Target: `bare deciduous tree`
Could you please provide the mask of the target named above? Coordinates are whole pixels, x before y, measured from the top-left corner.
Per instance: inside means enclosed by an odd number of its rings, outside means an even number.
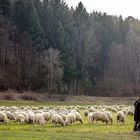
[[[50,47],[45,53],[45,58],[44,63],[46,67],[47,72],[46,79],[47,77],[48,89],[50,95],[50,97],[53,91],[57,91],[60,87],[59,88],[61,81],[61,80],[63,76],[63,69],[62,65],[60,61],[60,55],[59,51]]]

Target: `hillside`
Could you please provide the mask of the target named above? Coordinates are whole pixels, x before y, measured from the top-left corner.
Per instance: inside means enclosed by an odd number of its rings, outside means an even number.
[[[75,9],[68,7],[66,2],[62,0],[46,0],[42,1],[38,0],[1,0],[0,3],[0,90],[5,91],[9,89],[16,90],[21,92],[30,90],[36,92],[36,91],[47,92],[51,96],[56,94],[73,95],[108,96],[134,96],[139,94],[140,90],[140,48],[139,50],[140,42],[140,21],[130,16],[125,19],[107,14],[94,11],[92,13],[88,13],[81,1]]]

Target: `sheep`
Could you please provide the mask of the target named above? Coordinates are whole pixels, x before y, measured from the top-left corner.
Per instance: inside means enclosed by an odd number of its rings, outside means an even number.
[[[11,109],[15,111],[18,110],[18,107],[14,106],[11,106]]]
[[[34,123],[40,124],[41,125],[45,125],[45,121],[43,115],[44,114],[38,113],[34,116]]]
[[[104,113],[107,115],[112,125],[113,121],[113,117],[111,113],[112,112],[105,111]]]
[[[115,113],[117,113],[117,109],[115,108],[111,108],[111,111]]]
[[[93,112],[90,112],[88,115],[88,120],[89,124],[92,124],[93,122]]]
[[[127,110],[125,110],[127,109],[123,110],[123,112],[126,116],[127,113]],[[121,110],[120,109],[120,111],[121,111]]]
[[[31,112],[26,113],[28,114],[29,123],[34,123],[34,121],[35,113],[34,113],[30,111]]]
[[[28,114],[25,112],[21,111],[17,111],[16,113],[15,111],[15,116],[18,114],[22,114],[24,116],[26,124],[27,123],[29,122]]]
[[[57,114],[52,114],[51,119],[53,125],[61,124],[63,127],[65,124],[65,123],[62,117],[63,116],[61,116]]]
[[[74,123],[76,119],[76,115],[74,113],[70,113],[66,116],[65,125],[68,125]]]
[[[134,115],[134,111],[132,110],[128,110],[127,113],[127,115]]]
[[[16,118],[14,114],[9,111],[4,111],[4,112],[7,116],[7,118],[11,120],[16,121]]]
[[[72,110],[69,112],[75,115],[75,119],[74,122],[77,121],[79,121],[82,125],[83,121],[82,118],[79,112],[80,111],[78,111],[74,109],[75,110]]]
[[[16,115],[17,121],[21,123],[25,123],[26,119],[24,115],[19,113],[19,114]]]
[[[0,122],[2,122],[7,123],[8,121],[7,115],[3,112],[0,112]]]
[[[89,112],[95,112],[97,110],[93,107],[92,106],[89,110]]]
[[[44,120],[48,122],[49,121],[51,117],[51,113],[49,112],[43,112],[42,115],[43,113]]]
[[[88,116],[88,120],[90,124],[94,122],[95,119],[97,123],[97,121],[99,121],[103,122],[104,124],[104,121],[107,125],[109,121],[109,118],[108,117],[105,113],[101,112],[97,111],[99,112],[94,112],[89,114]]]
[[[84,116],[87,117],[89,113],[89,111],[87,110],[84,111]]]
[[[107,124],[110,123],[112,124],[113,120],[111,111],[115,112],[117,111],[117,123],[123,122],[124,124],[124,120],[123,119],[121,120],[120,116],[123,116],[123,115],[118,115],[120,114],[118,112],[123,112],[124,116],[125,119],[125,117],[127,115],[133,115],[134,113],[134,107],[130,106],[121,106],[115,105],[111,106],[102,105],[98,106],[90,106],[76,107],[72,106],[68,107],[63,107],[59,106],[55,107],[51,106],[52,107],[45,107],[41,108],[30,106],[15,107],[15,106],[10,107],[6,107],[4,106],[0,107],[0,112],[6,114],[7,118],[7,119],[17,121],[21,123],[26,123],[24,122],[31,123],[44,124],[50,120],[53,122],[51,123],[54,124],[69,125],[74,123],[77,121],[79,121],[82,125],[83,121],[82,118],[78,109],[85,109],[84,114],[85,117],[87,117],[90,124],[94,122],[100,121]],[[101,119],[98,115],[98,117],[94,115],[96,114],[97,116],[97,112],[101,115],[102,113],[106,115],[109,118],[107,119]],[[54,116],[58,115],[62,120],[62,122],[56,121],[57,120],[53,121],[52,120],[53,116]],[[42,115],[44,119],[39,119],[43,121],[38,122],[40,121],[38,121],[37,122],[37,114],[41,114],[38,118],[43,118],[41,117]],[[125,114],[126,113],[127,113],[126,115]]]
[[[75,121],[79,121],[82,125],[83,123],[83,121],[81,116],[79,112],[74,112],[76,117]]]
[[[118,111],[116,116],[117,120],[117,124],[122,122],[124,125],[125,119],[125,115],[123,111]]]
[[[59,115],[63,118],[64,122],[66,119],[66,115],[61,113],[57,114]]]

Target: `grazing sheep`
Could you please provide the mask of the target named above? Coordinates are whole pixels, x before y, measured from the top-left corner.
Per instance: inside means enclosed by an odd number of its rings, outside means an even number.
[[[91,124],[94,122],[101,121],[99,122],[104,123],[108,124],[108,123],[112,124],[113,122],[112,112],[116,112],[117,110],[116,118],[117,116],[117,124],[121,122],[124,123],[125,117],[126,116],[125,113],[128,115],[134,115],[136,121],[138,119],[139,111],[139,109],[138,108],[136,112],[135,110],[135,116],[134,113],[134,108],[133,106],[117,105],[108,106],[106,105],[102,105],[96,106],[98,105],[94,106],[67,106],[60,106],[40,107],[26,106],[18,107],[14,106],[10,107],[1,106],[0,109],[0,113],[4,113],[6,115],[7,119],[0,119],[0,122],[7,122],[7,120],[13,120],[22,123],[34,123],[42,125],[51,120],[52,124],[57,125],[57,124],[61,124],[62,126],[66,125],[70,125],[78,121],[82,124],[83,122],[80,112],[81,108],[85,110],[83,115],[88,118],[88,122]]]
[[[84,111],[84,116],[87,117],[89,113],[89,111],[87,110]]]
[[[127,115],[134,115],[134,111],[132,110],[128,110],[127,113]]]
[[[61,124],[63,127],[65,125],[64,121],[62,117],[63,116],[61,116],[57,114],[52,114],[51,119],[53,125]]]
[[[41,125],[45,125],[45,121],[43,115],[44,114],[38,113],[34,116],[34,123],[40,124]]]
[[[19,114],[22,114],[25,118],[25,122],[28,123],[29,121],[28,114],[25,112],[19,112]]]
[[[111,108],[111,111],[115,113],[117,113],[117,109],[115,108]]]
[[[16,117],[18,122],[23,123],[25,123],[26,119],[24,115],[22,114],[17,114]]]
[[[16,118],[14,114],[9,111],[4,111],[4,112],[7,116],[8,119],[16,121]]]
[[[3,123],[8,122],[8,120],[7,116],[4,112],[0,112],[0,122],[5,122]]]
[[[66,119],[66,115],[61,113],[57,114],[59,115],[63,118],[64,122]]]
[[[89,107],[89,112],[95,112],[97,110],[93,107],[91,107],[90,109]]]
[[[112,112],[105,111],[104,113],[108,116],[109,120],[111,123],[112,125],[113,121],[113,117],[111,113]]]
[[[79,121],[82,125],[83,121],[82,118],[79,112],[80,111],[78,111],[74,109],[75,110],[71,110],[69,114],[73,114],[75,117],[74,123],[75,121]]]
[[[118,111],[116,116],[117,120],[117,124],[122,122],[124,125],[125,119],[125,115],[123,111]]]
[[[79,112],[74,112],[76,117],[75,121],[79,121],[82,125],[83,123],[83,121],[81,116]]]
[[[34,121],[35,113],[31,112],[26,113],[28,114],[29,123],[34,123]]]
[[[51,113],[49,112],[43,112],[42,114],[44,118],[44,120],[48,122],[51,118]]]
[[[123,110],[123,112],[126,116],[127,113],[127,110]],[[121,111],[121,110],[120,109],[120,111]]]
[[[88,115],[88,120],[89,124],[92,124],[93,122],[93,112],[90,112]]]
[[[107,125],[109,121],[109,120],[108,116],[104,113],[102,112],[92,112],[94,113],[90,113],[88,116],[88,119],[89,123],[93,123],[95,119],[97,121],[95,122],[100,121],[104,123],[104,121]]]
[[[68,125],[74,123],[76,119],[76,115],[74,113],[70,113],[66,116],[65,125]]]

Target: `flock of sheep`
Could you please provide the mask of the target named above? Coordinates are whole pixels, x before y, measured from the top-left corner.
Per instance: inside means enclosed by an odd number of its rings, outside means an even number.
[[[11,120],[18,122],[22,124],[24,123],[35,124],[44,125],[51,122],[53,126],[58,125],[63,125],[61,126],[70,125],[77,121],[83,124],[83,119],[80,113],[81,110],[84,110],[84,117],[87,117],[88,123],[91,124],[95,122],[99,122],[107,124],[111,124],[113,123],[113,119],[112,114],[114,112],[116,116],[117,123],[122,123],[124,124],[126,116],[129,115],[134,115],[134,108],[133,106],[117,105],[109,106],[103,105],[95,106],[88,106],[87,107],[83,106],[74,106],[64,107],[60,106],[54,107],[37,107],[25,106],[19,107],[13,106],[9,107],[3,106],[0,107],[0,122],[3,123],[7,123]]]
[[[88,121],[91,125],[95,120],[96,122],[99,121],[103,123],[110,124],[108,123],[112,124],[113,122],[113,116],[112,114],[113,112],[116,113],[116,118],[117,124],[121,123],[124,124],[126,116],[130,115],[134,115],[134,107],[132,106],[127,106],[123,105],[117,106],[118,105],[110,106],[104,106],[100,105],[102,106],[97,106],[91,107],[86,110],[85,109],[84,115],[88,117]]]

